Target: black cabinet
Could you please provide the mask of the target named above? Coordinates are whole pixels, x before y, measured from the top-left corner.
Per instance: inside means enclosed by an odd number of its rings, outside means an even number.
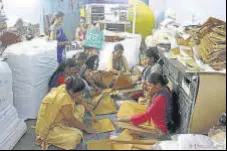
[[[174,111],[174,118],[176,129],[176,133],[188,133],[190,128],[190,124],[193,108],[197,97],[199,86],[199,75],[196,73],[187,73],[186,71],[186,67],[185,67],[176,59],[169,59],[162,53],[159,54],[161,58],[163,63],[162,65],[164,74],[166,75],[172,84],[173,97]]]

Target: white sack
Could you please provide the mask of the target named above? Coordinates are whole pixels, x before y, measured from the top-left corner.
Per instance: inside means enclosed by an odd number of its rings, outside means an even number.
[[[7,63],[3,61],[0,61],[0,105],[3,104],[7,103],[8,104],[13,104],[13,100],[12,83],[13,83],[12,76],[12,72]]]
[[[0,107],[0,150],[12,150],[15,146],[17,143],[25,133],[27,129],[27,127],[23,120],[19,119],[18,114],[15,108],[10,104],[11,105],[2,104]]]
[[[7,61],[13,73],[13,84],[14,100],[14,104],[18,111],[21,118],[26,119],[36,119],[38,110],[40,106],[42,100],[48,92],[48,83],[51,76],[58,66],[57,61],[56,46],[57,46],[56,42],[51,42],[44,39],[32,39],[34,40],[16,44],[9,47],[7,49],[4,53],[3,56],[7,58]]]
[[[179,146],[178,150],[215,150],[215,149],[214,145],[212,141],[208,136],[202,135],[185,134],[183,135],[177,135],[172,137],[173,140],[178,141]]]

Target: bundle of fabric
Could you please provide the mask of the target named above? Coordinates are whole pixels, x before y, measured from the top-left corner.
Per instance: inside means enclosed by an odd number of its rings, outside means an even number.
[[[222,70],[226,69],[226,25],[224,24],[215,24],[215,26],[209,25],[213,27],[208,29],[203,29],[205,33],[201,35],[204,35],[200,42],[199,48],[198,51],[203,61],[211,66],[213,69],[218,70]]]
[[[0,150],[9,150],[13,149],[16,144],[24,134],[25,133],[27,128],[26,125],[23,120],[22,120],[18,117],[18,113],[13,105],[13,101],[12,80],[12,72],[7,63],[3,61],[0,61]]]
[[[31,41],[27,41],[13,45],[7,48],[3,55],[6,58],[9,65],[13,71],[13,80],[14,100],[14,104],[18,111],[20,116],[24,119],[36,119],[38,110],[40,106],[42,100],[48,92],[48,83],[51,76],[58,66],[56,56],[56,46],[57,46],[56,42],[50,42],[43,39],[34,39]]]

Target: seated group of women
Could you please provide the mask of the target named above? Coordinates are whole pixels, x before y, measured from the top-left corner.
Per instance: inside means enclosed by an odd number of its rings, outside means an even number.
[[[103,82],[99,82],[103,78],[99,76],[102,75],[109,74],[113,76],[122,72],[126,73],[129,72],[127,61],[123,54],[124,47],[121,44],[116,45],[107,68],[107,71],[98,71],[99,58],[97,54],[93,54],[88,51],[74,56],[74,59],[69,59],[65,62],[59,65],[57,70],[52,77],[49,83],[50,91],[48,95],[44,99],[41,105],[38,116],[37,125],[36,124],[37,143],[42,146],[43,149],[47,149],[49,145],[53,145],[63,149],[75,149],[76,145],[78,145],[83,137],[83,131],[89,133],[95,133],[95,130],[90,127],[91,126],[83,124],[83,117],[85,112],[90,113],[94,122],[96,122],[96,116],[89,105],[83,100],[84,92],[100,91],[107,86]],[[147,61],[147,66],[141,76],[140,80],[145,94],[135,94],[135,98],[143,97],[145,101],[141,101],[147,106],[147,110],[143,113],[139,115],[135,115],[131,117],[122,117],[117,119],[118,122],[129,122],[136,126],[148,122],[153,122],[155,125],[163,134],[168,135],[168,125],[171,121],[171,111],[172,98],[170,89],[167,87],[168,81],[162,74],[161,68],[159,64],[159,57],[156,52],[157,48],[151,48],[146,51]]]

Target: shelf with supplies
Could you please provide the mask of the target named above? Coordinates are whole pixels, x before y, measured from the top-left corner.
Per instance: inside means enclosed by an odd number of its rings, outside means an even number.
[[[126,31],[126,29],[132,28],[132,32],[135,33],[136,17],[136,6],[127,4],[90,4],[84,6],[85,12],[85,16],[88,24],[100,24],[103,30],[104,29],[117,32],[122,31],[120,32]],[[131,16],[134,19],[130,20]]]
[[[218,119],[219,115],[224,112],[226,112],[226,74],[215,72],[210,73],[208,72],[188,72],[188,67],[181,63],[178,59],[174,58],[168,58],[164,53],[160,51],[159,54],[161,58],[162,62],[163,72],[168,78],[172,85],[174,108],[176,110],[175,117],[175,121],[177,128],[177,133],[184,133],[207,134],[209,129],[213,127]]]

